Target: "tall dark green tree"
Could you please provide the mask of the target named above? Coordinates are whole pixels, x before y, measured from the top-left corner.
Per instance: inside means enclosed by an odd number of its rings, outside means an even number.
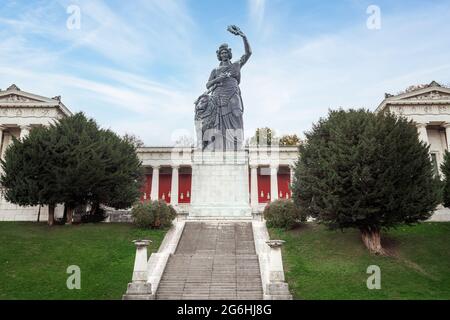
[[[141,163],[136,154],[136,146],[128,139],[123,139],[113,132],[109,130],[100,129],[93,119],[87,119],[81,112],[71,117],[66,118],[50,127],[56,148],[54,156],[56,171],[56,178],[59,184],[61,202],[65,203],[67,208],[67,221],[71,223],[72,213],[78,205],[89,203],[95,207],[103,204],[117,208],[128,208],[139,198],[142,172]]]
[[[299,159],[296,166],[293,184],[293,199],[304,214],[314,217],[332,229],[356,228],[360,230],[364,244],[372,253],[383,254],[380,235],[381,229],[388,229],[401,224],[412,224],[429,218],[438,203],[438,189],[428,151],[428,146],[419,141],[417,130],[412,122],[389,113],[376,114],[362,109],[346,111],[330,111],[327,118],[321,119],[306,135],[306,142],[299,147]]]
[[[142,172],[141,163],[137,156],[135,145],[127,139],[123,139],[111,131],[100,129],[93,119],[87,119],[81,112],[69,117],[65,118],[47,128],[42,128],[38,131],[32,130],[28,138],[21,141],[15,141],[12,147],[6,153],[2,183],[7,188],[6,195],[11,202],[24,205],[49,204],[64,203],[66,208],[67,222],[71,224],[73,211],[77,206],[91,203],[95,208],[102,204],[118,208],[128,208],[139,198]],[[25,186],[23,182],[31,180],[37,185]],[[36,195],[36,189],[43,190]]]
[[[450,152],[446,150],[444,157],[443,163],[441,165],[441,171],[443,175],[442,188],[442,195],[443,205],[446,207],[450,207]]]
[[[12,143],[5,152],[4,160],[1,161],[2,169],[2,174],[0,178],[0,182],[5,189],[5,197],[9,202],[24,206],[44,205],[48,205],[48,224],[53,226],[55,206],[59,202],[58,195],[53,191],[57,189],[57,184],[54,175],[53,169],[50,165],[52,156],[51,136],[48,128],[38,127],[32,130],[26,139],[20,140],[14,138]]]

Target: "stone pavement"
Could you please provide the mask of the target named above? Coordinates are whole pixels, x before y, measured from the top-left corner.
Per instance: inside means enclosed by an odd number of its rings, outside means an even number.
[[[431,218],[426,221],[439,222],[446,222],[450,221],[450,209],[448,208],[446,208],[441,205],[439,205],[436,210],[433,214]]]
[[[156,293],[156,299],[194,299],[198,300],[215,299],[263,299],[263,292],[259,264],[255,249],[251,222],[186,222],[185,228],[175,253],[169,259]]]

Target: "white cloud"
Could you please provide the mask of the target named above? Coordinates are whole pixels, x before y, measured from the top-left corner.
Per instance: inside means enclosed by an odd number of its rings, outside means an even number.
[[[54,22],[40,23],[43,12],[33,14],[32,10],[14,19],[0,18],[0,26],[8,28],[0,31],[0,87],[4,88],[14,82],[24,90],[47,96],[61,95],[66,105],[74,111],[81,110],[96,118],[103,126],[110,127],[120,133],[130,132],[139,136],[149,145],[170,144],[172,133],[178,130],[193,130],[193,102],[202,91],[210,71],[217,62],[214,57],[215,43],[211,45],[211,56],[197,50],[195,35],[198,28],[183,1],[161,1],[143,2],[135,6],[123,6],[120,12],[101,1],[81,1],[82,17],[82,31],[78,33],[55,27]],[[406,12],[400,16],[391,16],[384,10],[382,29],[374,32],[365,28],[365,10],[358,25],[309,38],[293,31],[281,39],[270,39],[271,32],[262,39],[250,39],[254,54],[243,69],[241,86],[245,109],[244,124],[247,136],[257,127],[270,126],[280,133],[301,133],[327,113],[328,108],[347,107],[366,107],[373,110],[383,98],[385,92],[395,93],[412,84],[435,81],[449,83],[450,66],[447,55],[450,50],[450,44],[444,40],[450,29],[446,19],[449,7],[438,7],[425,12]],[[266,28],[266,21],[275,22],[263,0],[249,0],[250,16],[254,28]],[[48,47],[29,40],[34,34],[58,40],[61,47]],[[170,72],[158,70],[162,65],[169,65]],[[101,57],[90,58],[92,51]],[[63,1],[61,9],[69,2]]]
[[[260,29],[264,21],[266,2],[265,0],[249,0],[248,3],[249,7],[250,19],[256,28],[256,29]]]

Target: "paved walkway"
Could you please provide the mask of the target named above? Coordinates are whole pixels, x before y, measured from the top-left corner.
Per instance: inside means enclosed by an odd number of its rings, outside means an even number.
[[[175,254],[170,257],[162,278],[156,293],[156,299],[199,299],[263,299],[263,293],[258,258],[256,254],[251,223],[245,222],[187,222]]]
[[[446,208],[441,205],[439,205],[437,209],[432,216],[428,221],[441,222],[446,222],[450,221],[450,209],[448,208]]]

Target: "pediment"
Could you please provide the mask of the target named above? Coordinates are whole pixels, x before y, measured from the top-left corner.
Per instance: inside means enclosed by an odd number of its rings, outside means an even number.
[[[31,93],[23,91],[19,89],[15,86],[11,86],[5,91],[0,91],[0,103],[6,103],[10,105],[11,103],[15,104],[28,103],[35,103],[40,104],[38,103],[51,104],[58,104],[60,101],[60,97],[49,98]]]
[[[448,89],[446,90],[432,89],[434,90],[429,90],[428,92],[424,92],[410,95],[406,97],[403,97],[397,100],[450,100],[450,93]]]
[[[48,103],[48,100],[44,99],[35,99],[28,97],[27,96],[14,93],[9,93],[4,95],[0,95],[0,103],[4,102],[11,103],[28,103],[33,102]]]
[[[433,80],[430,84],[426,85],[422,85],[416,86],[402,93],[396,95],[385,93],[385,98],[375,110],[377,112],[383,111],[386,106],[399,105],[408,105],[409,103],[412,105],[424,104],[431,105],[446,105],[450,104],[450,88],[447,86],[443,86]]]
[[[414,90],[408,91],[404,93],[396,95],[386,95],[386,100],[395,101],[412,101],[435,100],[450,100],[450,88],[440,85],[434,81],[424,87]]]

